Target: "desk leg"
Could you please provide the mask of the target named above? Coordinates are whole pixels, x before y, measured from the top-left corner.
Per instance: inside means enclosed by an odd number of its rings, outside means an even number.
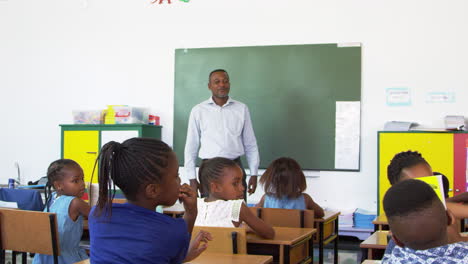
[[[371,260],[373,259],[372,249],[368,249],[368,259]]]
[[[308,243],[309,249],[309,255],[311,258],[311,263],[315,262],[314,261],[314,253],[313,244],[314,236],[312,236],[310,240],[308,241],[309,245]]]
[[[334,264],[338,264],[338,239],[339,241],[338,228],[339,224],[338,222],[338,218],[337,216],[335,223],[335,233],[336,237],[334,241]]]
[[[284,245],[280,245],[279,250],[280,251],[279,254],[279,262],[280,264],[284,264]]]
[[[290,262],[290,253],[291,247],[289,246],[284,246],[283,249],[284,260],[284,264],[289,264]]]
[[[324,224],[323,222],[319,222],[319,263],[322,264],[324,263],[324,251],[323,253],[324,247],[324,233],[323,235],[324,229]]]

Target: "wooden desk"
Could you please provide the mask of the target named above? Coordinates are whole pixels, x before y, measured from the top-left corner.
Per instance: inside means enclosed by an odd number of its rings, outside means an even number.
[[[367,249],[368,253],[368,259],[372,260],[374,257],[374,251],[383,251],[386,249],[388,242],[388,237],[389,231],[377,231],[359,245],[362,248]]]
[[[319,246],[319,263],[323,264],[324,260],[324,245],[334,241],[334,264],[338,264],[338,221],[340,212],[326,211],[324,217],[320,218],[314,218],[314,227],[318,230],[318,239],[315,239],[314,242],[318,242]]]
[[[217,264],[221,263],[226,264],[263,264],[272,263],[274,257],[270,256],[256,255],[232,254],[210,253],[203,253],[198,257],[187,264]]]
[[[287,263],[311,263],[313,259],[313,253],[312,236],[316,233],[316,229],[310,228],[297,228],[277,227],[273,227],[275,231],[275,237],[272,239],[265,239],[260,237],[253,233],[247,234],[247,250],[248,254],[272,255],[275,262],[279,261],[280,264]]]
[[[374,223],[374,231],[383,230],[389,230],[388,225],[388,221],[386,216],[384,215],[379,215],[381,216],[377,216],[372,222],[373,225]]]

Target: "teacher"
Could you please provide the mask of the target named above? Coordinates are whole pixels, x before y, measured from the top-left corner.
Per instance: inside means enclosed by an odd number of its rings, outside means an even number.
[[[222,157],[230,159],[236,162],[243,171],[244,199],[246,201],[246,190],[250,194],[255,192],[257,185],[257,178],[259,162],[259,154],[256,139],[252,125],[249,111],[246,105],[229,97],[230,87],[230,82],[228,73],[222,69],[216,69],[209,74],[208,87],[211,91],[212,95],[209,99],[197,105],[192,109],[189,120],[184,156],[185,161],[184,165],[188,179],[192,188],[195,192],[201,187],[196,178],[196,159],[199,157],[204,160],[216,157]],[[251,176],[247,187],[246,182],[246,174],[239,158],[245,154],[248,162]],[[203,198],[205,190],[199,189]]]

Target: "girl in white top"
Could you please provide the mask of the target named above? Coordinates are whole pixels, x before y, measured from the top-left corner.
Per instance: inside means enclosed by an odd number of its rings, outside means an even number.
[[[242,170],[234,161],[224,158],[217,157],[203,162],[199,170],[199,178],[204,190],[207,190],[209,194],[207,198],[198,198],[197,204],[198,210],[198,215],[194,225],[199,226],[230,227],[238,227],[244,222],[256,233],[260,236],[270,239],[274,237],[274,231],[272,227],[260,219],[250,211],[244,202],[243,197],[245,188],[242,183]]]

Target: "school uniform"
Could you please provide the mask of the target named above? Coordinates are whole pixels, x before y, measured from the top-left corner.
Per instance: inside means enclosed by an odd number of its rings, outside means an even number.
[[[406,247],[402,248],[397,245],[393,248],[390,254],[386,254],[382,260],[382,264],[390,263],[393,264],[415,263],[420,264],[445,264],[468,263],[468,242],[458,242],[437,247],[424,250],[414,250],[410,248]]]
[[[182,263],[186,256],[190,240],[186,222],[180,218],[175,218],[128,203],[123,204],[112,204],[112,211],[110,215],[104,211],[100,215],[96,215],[96,207],[93,207],[89,216],[90,246],[90,259],[92,264],[157,263]]]

